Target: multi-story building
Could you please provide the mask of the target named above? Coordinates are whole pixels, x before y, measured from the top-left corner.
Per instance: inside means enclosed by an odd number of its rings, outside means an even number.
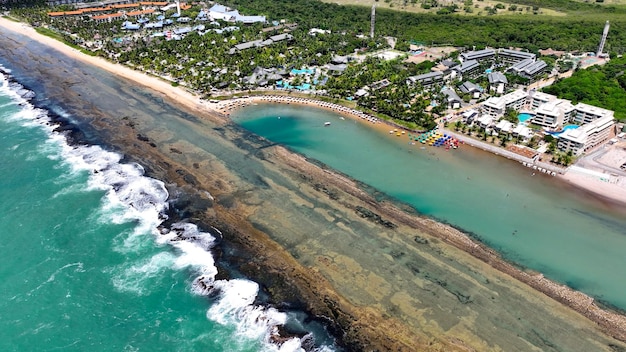
[[[500,72],[492,72],[488,74],[489,85],[489,89],[496,92],[498,94],[503,94],[506,89],[506,87],[508,83],[508,81],[505,75]]]
[[[532,79],[541,74],[547,69],[547,63],[542,60],[538,60],[528,65],[522,69],[519,73],[520,76],[528,79]]]
[[[468,61],[464,61],[461,65],[454,67],[454,71],[458,74],[457,75],[465,79],[473,78],[477,76],[481,73],[479,61],[475,60],[470,60]]]
[[[613,111],[586,104],[582,103],[579,103],[574,106],[574,112],[571,118],[571,122],[581,125],[590,123],[598,119],[609,116],[613,118],[614,113]]]
[[[410,85],[414,85],[419,84],[425,87],[429,87],[434,84],[441,83],[444,78],[444,73],[440,71],[434,71],[436,72],[431,72],[419,75],[409,77],[406,82]]]
[[[469,94],[473,99],[479,98],[482,92],[482,88],[479,86],[469,81],[466,81],[458,87],[460,91],[464,94]]]
[[[445,96],[445,100],[449,109],[457,109],[461,107],[463,101],[452,88],[448,88],[441,91],[441,93]]]
[[[611,132],[614,127],[614,121],[613,116],[604,116],[589,123],[574,129],[569,129],[559,135],[557,145],[559,149],[565,152],[571,151],[574,155],[578,156],[609,139]]]
[[[460,54],[460,58],[462,62],[475,60],[479,62],[490,60],[494,59],[496,53],[495,50],[491,49],[483,49],[485,50],[471,51]]]
[[[540,74],[547,68],[547,64],[543,60],[539,60],[535,61],[531,59],[525,59],[518,62],[509,67],[507,71],[511,71],[520,76],[529,79],[531,79]]]
[[[485,101],[482,105],[482,112],[485,114],[496,117],[504,115],[506,111],[510,109],[518,111],[522,109],[526,104],[527,98],[527,93],[521,90],[516,90],[500,97],[491,97]]]
[[[553,129],[569,121],[574,108],[570,101],[559,99],[551,100],[542,104],[535,110],[535,114],[532,119],[532,123],[541,126]]]
[[[498,59],[502,64],[507,65],[511,65],[521,61],[531,59],[529,60],[535,61],[536,55],[532,53],[521,51],[506,49],[500,49],[498,52]]]
[[[538,109],[540,105],[547,103],[551,101],[557,100],[556,96],[545,93],[532,90],[529,94],[529,107],[533,110]]]

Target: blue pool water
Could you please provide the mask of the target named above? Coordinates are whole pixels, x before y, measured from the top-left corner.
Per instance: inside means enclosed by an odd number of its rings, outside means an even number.
[[[520,113],[518,116],[518,120],[522,123],[523,123],[532,118],[533,116],[532,114],[526,113]]]
[[[572,124],[573,125],[568,125],[564,126],[562,130],[561,131],[553,132],[547,132],[549,133],[557,137],[558,137],[563,133],[568,130],[575,129],[579,127],[580,126],[576,125]]]
[[[293,74],[314,74],[315,71],[312,69],[292,69],[291,72]]]

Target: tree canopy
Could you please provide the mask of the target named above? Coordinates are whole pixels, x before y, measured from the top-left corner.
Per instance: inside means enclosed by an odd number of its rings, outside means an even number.
[[[578,70],[569,78],[561,80],[543,89],[544,92],[555,95],[561,98],[570,100],[575,103],[580,102],[603,107],[607,109],[614,110],[616,119],[624,121],[626,118],[626,74],[626,58],[618,58],[612,60],[604,66],[594,66],[587,69]]]

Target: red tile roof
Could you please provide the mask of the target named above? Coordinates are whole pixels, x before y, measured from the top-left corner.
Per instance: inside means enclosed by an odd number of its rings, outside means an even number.
[[[122,17],[125,14],[121,13],[115,13],[113,14],[107,14],[95,16],[92,17],[92,19],[97,20],[103,19],[114,18]]]

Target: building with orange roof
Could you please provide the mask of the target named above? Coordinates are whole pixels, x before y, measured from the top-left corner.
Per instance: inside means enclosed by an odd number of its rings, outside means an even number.
[[[83,13],[84,12],[80,10],[76,10],[74,11],[67,11],[63,14],[66,16],[71,16],[82,15]]]
[[[141,2],[139,3],[143,6],[159,6],[159,7],[168,5],[168,2],[166,1],[162,1],[164,2]]]
[[[127,12],[126,15],[128,17],[137,17],[145,15],[154,13],[156,11],[153,9],[145,9],[147,10],[143,10]]]
[[[118,13],[93,16],[92,19],[97,22],[99,23],[106,22],[110,22],[114,20],[123,18],[124,17],[124,13],[118,12]]]
[[[101,12],[108,11],[112,10],[112,7],[108,6],[106,7],[102,7],[84,8],[79,11],[88,12]]]
[[[130,4],[122,4],[112,5],[110,6],[116,9],[120,9],[129,8],[139,7],[141,5],[138,3],[132,3]]]

